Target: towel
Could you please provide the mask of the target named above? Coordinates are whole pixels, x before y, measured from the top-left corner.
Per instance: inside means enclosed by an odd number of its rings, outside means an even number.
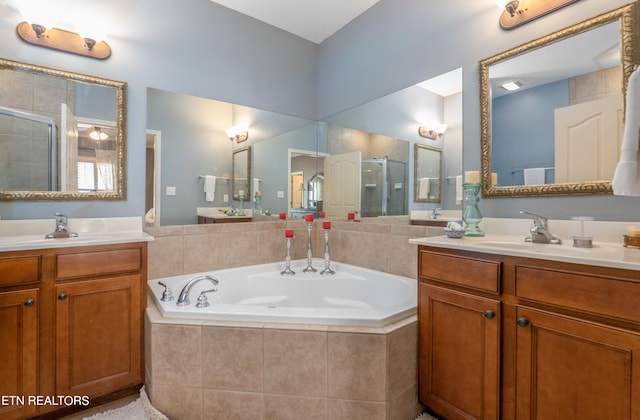
[[[524,185],[538,185],[545,184],[545,174],[546,170],[543,166],[539,168],[528,168],[524,169]]]
[[[457,177],[456,175],[456,204],[458,205],[462,204],[463,198],[463,177],[462,175],[458,175]]]
[[[216,178],[217,177],[208,175],[204,177],[204,185],[205,199],[208,203],[214,201],[216,182]]]
[[[256,192],[260,192],[260,184],[261,180],[258,178],[253,178],[253,192],[252,190],[254,197]]]
[[[429,195],[430,187],[430,178],[420,178],[419,181],[419,189],[418,198],[421,199],[427,199]]]
[[[640,138],[640,69],[639,66],[632,74],[629,79],[626,99],[625,122],[620,158],[614,174],[612,185],[614,195],[635,196],[640,196],[640,175],[638,171],[638,167],[640,148],[639,142]]]

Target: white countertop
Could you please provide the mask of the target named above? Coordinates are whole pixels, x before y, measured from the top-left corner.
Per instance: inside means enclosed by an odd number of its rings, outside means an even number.
[[[21,220],[0,220],[0,251],[13,251],[52,248],[127,243],[153,240],[153,236],[143,232],[143,223],[141,217],[115,217],[113,218],[69,218],[68,223],[69,230],[78,234],[76,238],[67,238],[45,239],[45,235],[55,230],[55,219]]]
[[[464,237],[460,239],[454,239],[443,236],[409,239],[410,243],[419,245],[503,255],[551,260],[556,261],[634,270],[640,270],[640,249],[636,248],[623,246],[623,235],[627,225],[640,225],[640,223],[618,222],[589,222],[588,231],[593,238],[593,248],[581,248],[573,247],[573,235],[568,235],[568,231],[574,231],[579,236],[579,225],[574,221],[549,221],[550,231],[563,240],[562,244],[542,244],[525,242],[524,240],[532,223],[527,220],[523,224],[520,218],[501,223],[498,219],[494,219],[485,224],[493,230],[486,229],[485,237]]]
[[[225,213],[232,207],[198,207],[196,212],[198,216],[210,218],[241,218],[252,217],[253,209],[244,209],[245,215],[243,216],[238,216],[237,214],[233,216],[229,216]]]

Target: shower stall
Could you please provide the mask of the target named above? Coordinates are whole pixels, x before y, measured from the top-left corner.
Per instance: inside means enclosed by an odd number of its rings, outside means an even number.
[[[386,157],[382,158],[375,158],[362,160],[361,193],[361,217],[371,217],[397,215],[404,215],[408,214],[408,202],[407,185],[408,179],[407,166],[407,162],[390,159]]]
[[[4,142],[8,152],[0,156],[0,167],[7,169],[4,174],[0,174],[0,190],[39,190],[54,191],[57,187],[57,128],[55,120],[51,118],[0,105],[0,121],[3,131],[0,135],[0,144]],[[37,124],[23,125],[17,123],[14,119]],[[13,167],[17,165],[21,167]]]

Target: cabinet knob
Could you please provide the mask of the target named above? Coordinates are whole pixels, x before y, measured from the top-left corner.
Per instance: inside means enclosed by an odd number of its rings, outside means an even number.
[[[517,320],[517,324],[522,327],[527,327],[529,324],[529,322],[527,318],[523,317]]]
[[[495,312],[492,310],[488,310],[484,312],[484,316],[488,319],[493,319],[495,316]]]
[[[58,297],[59,300],[65,300],[67,298],[67,294],[64,292],[63,292],[59,294]]]
[[[24,305],[28,307],[30,307],[34,305],[35,301],[33,298],[29,298],[25,300]]]

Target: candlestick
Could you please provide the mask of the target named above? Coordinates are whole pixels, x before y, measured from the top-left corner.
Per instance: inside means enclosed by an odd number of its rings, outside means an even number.
[[[329,242],[329,238],[330,222],[326,220],[323,224],[325,244],[324,259],[325,257],[325,268],[319,273],[322,275],[332,275],[336,272],[330,268]],[[329,226],[325,228],[325,224]]]
[[[285,269],[279,274],[289,276],[296,274],[290,267],[291,257],[291,243],[293,236],[293,229],[285,229],[286,246]]]
[[[466,225],[465,228],[465,236],[480,237],[485,236],[485,233],[477,226],[482,220],[482,215],[478,207],[479,197],[479,192],[482,184],[477,183],[463,183],[465,202],[465,207],[462,218]]]
[[[318,271],[312,267],[312,252],[311,235],[313,224],[313,214],[306,214],[307,224],[308,239],[307,256],[307,267],[302,271],[305,273],[310,273]],[[310,215],[311,217],[311,221],[308,221]]]

